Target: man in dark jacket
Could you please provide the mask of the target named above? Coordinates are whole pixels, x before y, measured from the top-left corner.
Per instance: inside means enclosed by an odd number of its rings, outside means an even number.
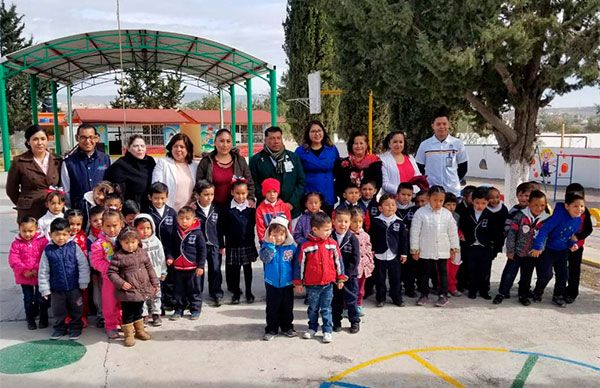
[[[264,180],[268,178],[273,178],[278,180],[281,185],[281,189],[280,198],[285,202],[291,205],[291,213],[294,218],[300,215],[301,209],[301,198],[304,191],[305,181],[304,172],[300,160],[296,154],[285,149],[282,136],[282,130],[278,127],[270,127],[265,130],[265,144],[263,150],[250,158],[249,165],[256,189],[257,205],[263,200],[261,187]]]

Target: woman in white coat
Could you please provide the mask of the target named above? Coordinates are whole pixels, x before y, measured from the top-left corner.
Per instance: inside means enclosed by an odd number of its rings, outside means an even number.
[[[399,184],[403,182],[411,182],[416,176],[420,176],[421,174],[414,158],[405,151],[406,138],[404,133],[400,131],[391,131],[385,138],[383,142],[383,150],[386,151],[379,156],[382,162],[382,174],[383,178],[382,189],[383,193],[388,193],[396,196]]]
[[[167,152],[166,157],[158,159],[152,175],[152,182],[163,182],[169,189],[167,204],[177,211],[191,201],[198,166],[198,162],[193,160],[193,144],[190,138],[181,132],[172,137],[166,147]]]

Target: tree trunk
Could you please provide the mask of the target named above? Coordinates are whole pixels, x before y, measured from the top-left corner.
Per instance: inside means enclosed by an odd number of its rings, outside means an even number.
[[[521,183],[529,180],[529,172],[530,164],[521,160],[520,161],[506,162],[505,168],[504,187],[504,200],[505,204],[509,209],[517,203],[516,196],[516,188]]]

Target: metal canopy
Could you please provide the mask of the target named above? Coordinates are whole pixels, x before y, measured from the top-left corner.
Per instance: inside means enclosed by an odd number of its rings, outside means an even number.
[[[217,88],[226,87],[235,84],[243,84],[246,80],[257,77],[269,82],[265,76],[272,68],[268,63],[234,48],[208,39],[169,32],[149,30],[121,30],[110,30],[85,33],[61,38],[39,44],[11,53],[0,59],[6,70],[5,78],[9,78],[19,73],[23,72],[66,85],[73,84],[100,74],[121,69],[154,69],[186,74]],[[121,41],[122,65],[119,45]]]

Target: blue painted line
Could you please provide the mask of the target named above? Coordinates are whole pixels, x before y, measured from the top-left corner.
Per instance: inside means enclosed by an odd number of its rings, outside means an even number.
[[[593,370],[593,371],[600,372],[600,367],[570,359],[560,357],[546,354],[542,353],[532,352],[516,350],[510,350],[511,353],[527,355],[536,355],[540,357],[551,359],[563,362],[568,363]]]
[[[368,388],[370,387],[365,386],[348,383],[341,381],[338,381],[334,382],[327,382],[321,383],[319,387],[322,388],[342,387],[349,388]]]

